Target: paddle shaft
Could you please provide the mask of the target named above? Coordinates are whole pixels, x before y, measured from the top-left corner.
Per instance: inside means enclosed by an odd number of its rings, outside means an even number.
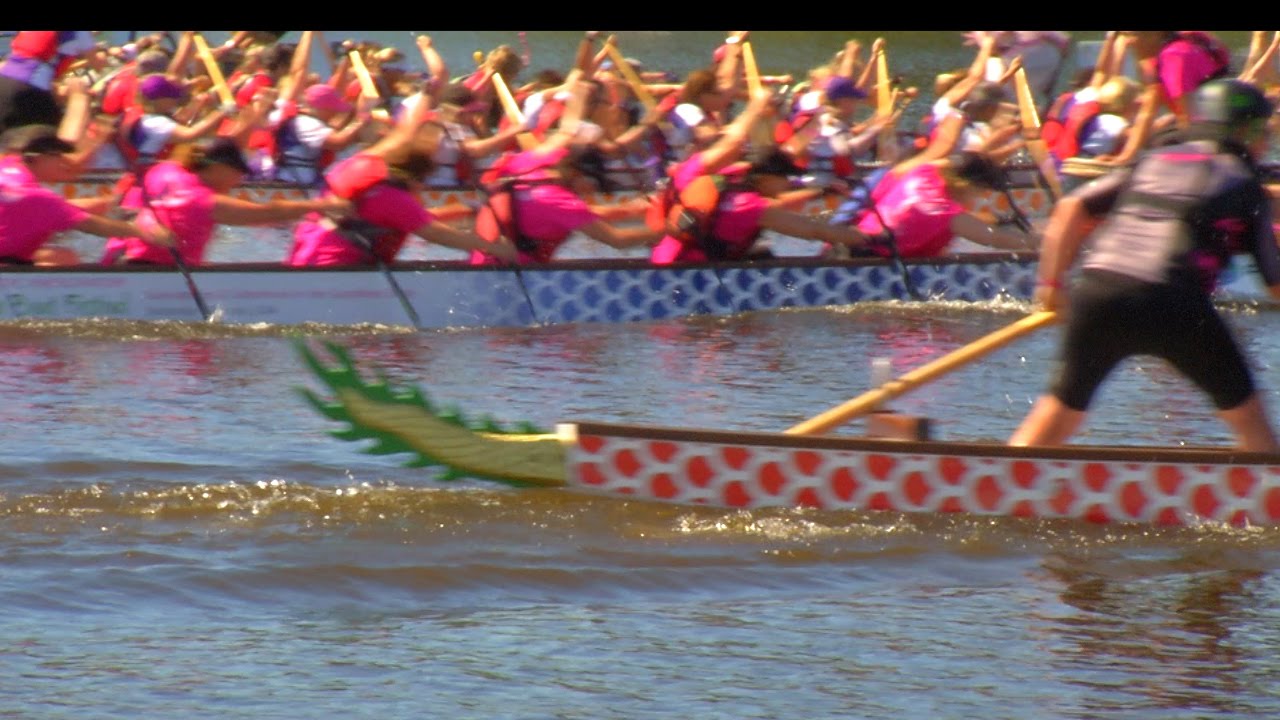
[[[641,79],[615,45],[611,42],[606,42],[605,49],[616,68],[630,86],[638,99],[647,110],[651,110],[658,104]]]
[[[341,232],[356,240],[358,245],[372,257],[376,265],[386,280],[415,328],[421,330],[423,326],[419,315],[387,264],[375,251],[373,240],[360,231],[352,229],[345,229]]]
[[[1055,202],[1063,196],[1063,189],[1053,159],[1050,155],[1047,144],[1040,135],[1041,125],[1033,94],[1023,68],[1018,68],[1014,76],[1021,121],[1024,132],[1031,136],[1026,141],[1028,150],[1035,162],[1038,172]]]
[[[490,80],[498,97],[508,121],[523,127],[525,120],[510,90],[502,76],[496,72],[490,75]],[[522,150],[529,150],[537,147],[539,143],[537,139],[527,132],[521,132],[515,137]]]
[[[1053,311],[1041,311],[1025,317],[1010,325],[956,350],[881,386],[786,430],[786,434],[799,435],[821,434],[849,421],[874,410],[887,400],[897,397],[921,385],[982,357],[1037,329],[1054,322],[1058,316]]]
[[[536,309],[519,265],[518,262],[512,265],[512,269],[522,293],[526,300],[532,318],[535,323],[541,324],[537,314]],[[483,196],[491,212],[497,213],[491,202],[491,192],[481,183],[472,179],[469,185]],[[453,135],[447,123],[442,126],[445,134],[453,140],[458,146],[458,153],[466,153],[461,141]]]
[[[749,92],[753,97],[763,90],[763,86],[751,41],[742,41],[741,46],[743,63]],[[773,144],[773,132],[768,124],[757,120],[750,128],[750,139],[753,146],[758,147],[768,147]]]
[[[865,177],[857,180],[866,193],[867,203],[888,236],[888,244],[891,255],[891,260],[899,272],[904,288],[910,297],[914,300],[920,301],[925,299],[916,287],[910,277],[909,271],[902,258],[896,240],[896,235],[884,219],[872,197],[872,189],[866,182]]]
[[[192,35],[196,50],[212,81],[222,103],[230,105],[235,104],[235,97],[231,92],[216,60],[203,37],[199,33]]]
[[[187,282],[187,292],[191,293],[191,299],[196,301],[196,308],[207,324],[211,321],[214,317],[205,301],[205,297],[196,285],[196,278],[191,277],[191,271],[179,253],[177,247],[170,247],[168,254],[173,256],[173,264],[178,266],[178,272],[182,274],[182,279]],[[137,187],[142,196],[142,203],[151,214],[162,227],[169,227],[160,221],[160,213],[151,202],[151,197],[147,190],[146,181]],[[130,173],[120,177],[115,189],[123,193],[137,181],[137,177]]]
[[[183,277],[189,292],[205,322],[210,322],[213,317],[187,265],[176,247],[169,247],[168,249],[175,264]],[[158,224],[165,227],[170,227],[161,220],[159,211],[152,204],[144,181],[138,186],[143,204],[152,214]]]

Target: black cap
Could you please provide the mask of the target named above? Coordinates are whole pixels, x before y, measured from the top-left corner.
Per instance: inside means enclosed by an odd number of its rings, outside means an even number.
[[[795,163],[791,156],[781,150],[774,148],[762,148],[749,154],[746,160],[750,163],[749,173],[754,174],[776,175],[781,176],[796,176],[804,174],[804,170]]]
[[[593,146],[588,146],[573,153],[568,162],[576,171],[593,179],[601,191],[608,192],[611,186],[608,176],[607,160],[602,151]]]
[[[56,127],[49,125],[26,125],[7,131],[0,139],[6,152],[35,155],[48,154],[65,154],[75,151],[75,145],[58,137]]]
[[[1003,190],[1009,187],[1010,179],[1006,171],[984,154],[978,152],[966,151],[951,157],[951,165],[959,177],[980,186],[996,190]]]
[[[208,144],[203,150],[201,164],[207,165],[216,163],[226,165],[246,174],[251,173],[251,169],[244,157],[243,153],[235,141],[229,138],[217,138]]]

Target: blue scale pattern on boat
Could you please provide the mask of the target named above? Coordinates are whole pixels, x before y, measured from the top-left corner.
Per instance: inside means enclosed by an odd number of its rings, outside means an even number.
[[[700,314],[718,314],[796,306],[815,306],[907,297],[899,269],[892,266],[876,265],[859,267],[827,266],[753,269],[741,267],[672,267],[655,270],[525,270],[524,279],[536,310],[530,311],[529,303],[514,274],[475,273],[470,294],[459,292],[452,304],[455,316],[490,325],[523,325],[535,322],[619,322],[659,319]],[[1034,263],[1007,261],[974,266],[967,264],[913,264],[907,268],[914,286],[928,296],[970,301],[989,299],[1003,292],[1026,299],[1034,288]]]

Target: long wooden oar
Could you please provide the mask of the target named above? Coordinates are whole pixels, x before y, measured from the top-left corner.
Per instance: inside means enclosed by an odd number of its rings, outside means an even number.
[[[1063,196],[1063,190],[1054,161],[1049,152],[1047,144],[1041,136],[1041,124],[1031,89],[1024,69],[1020,67],[1014,75],[1021,122],[1026,136],[1027,149],[1036,163],[1040,174],[1044,180],[1052,197],[1055,202]]]
[[[375,239],[368,234],[368,229],[352,222],[346,227],[341,228],[340,232],[352,240],[372,258],[376,266],[385,279],[413,325],[415,329],[422,330],[423,326],[419,315],[387,264],[375,251]]]
[[[875,58],[876,64],[876,80],[877,100],[876,115],[881,118],[890,116],[893,112],[892,91],[888,72],[886,55],[882,47],[877,53]]]
[[[627,61],[621,52],[614,43],[615,37],[609,37],[606,42],[604,47],[615,67],[624,78],[646,110],[651,110],[657,106],[657,102],[647,88],[643,81]]]
[[[884,402],[907,392],[942,375],[980,358],[1039,328],[1052,323],[1058,318],[1054,311],[1041,311],[1020,319],[1016,322],[952,352],[881,386],[786,430],[787,434],[806,435],[823,433],[855,418],[874,410]]]
[[[235,100],[217,62],[204,38],[198,33],[194,33],[193,39],[197,52],[208,73],[216,91],[222,103],[228,105],[233,105]]]
[[[876,85],[877,95],[876,118],[883,119],[891,117],[894,111],[894,106],[897,93],[892,89],[887,66],[887,56],[882,44],[875,57]],[[895,138],[895,126],[891,124],[886,124],[879,134],[876,141],[877,159],[887,162],[893,161],[893,154],[890,149]]]
[[[742,48],[743,61],[749,94],[753,97],[763,90],[763,85],[752,46],[750,41],[742,41]],[[766,123],[757,120],[750,129],[751,144],[756,147],[768,147],[774,143],[774,136],[771,127]]]
[[[490,78],[508,121],[522,127],[525,121],[524,117],[509,88],[500,74],[493,73]],[[516,139],[522,150],[530,150],[539,146],[539,141],[528,132],[517,133]]]

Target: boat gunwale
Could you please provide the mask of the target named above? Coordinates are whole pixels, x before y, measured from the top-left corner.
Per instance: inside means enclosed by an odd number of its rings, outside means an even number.
[[[676,263],[668,265],[655,265],[646,258],[585,258],[558,260],[548,264],[519,266],[474,265],[465,260],[422,260],[398,261],[388,267],[395,272],[464,271],[471,272],[510,272],[517,269],[524,273],[556,272],[560,271],[734,269],[819,268],[823,267],[846,268],[883,267],[892,264],[887,258],[863,258],[833,259],[814,256],[783,256],[764,260]],[[192,273],[263,272],[366,272],[378,269],[371,264],[319,266],[289,266],[279,262],[229,262],[207,264],[191,267]],[[111,266],[93,263],[81,263],[76,265],[48,266],[20,265],[0,266],[0,273],[69,274],[98,273],[122,274],[145,273],[173,273],[175,267],[162,265],[131,265]],[[999,252],[957,253],[927,258],[904,259],[907,266],[940,266],[944,265],[1020,263],[1037,261],[1040,255],[1035,252]]]
[[[1280,468],[1280,453],[1248,452],[1229,447],[1189,447],[1072,445],[1047,447],[1015,447],[994,442],[890,440],[848,436],[813,436],[757,431],[734,431],[620,424],[592,421],[566,423],[575,427],[578,436],[601,436],[647,440],[794,449],[833,450],[901,455],[924,455],[1052,461],[1090,461],[1132,464],[1157,463],[1208,465],[1242,465]]]

